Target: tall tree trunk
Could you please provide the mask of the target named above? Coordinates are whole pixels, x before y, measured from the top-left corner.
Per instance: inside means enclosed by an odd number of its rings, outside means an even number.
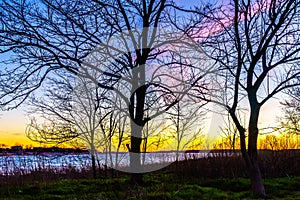
[[[259,115],[260,107],[257,102],[258,101],[250,101],[251,112],[250,113],[249,127],[248,134],[249,132],[248,145],[248,163],[247,163],[249,170],[249,174],[251,182],[252,190],[254,194],[255,195],[259,197],[265,197],[266,195],[261,173],[258,161],[257,145],[258,133],[258,119]]]
[[[132,174],[131,175],[131,183],[134,185],[142,185],[143,181],[142,170],[140,154],[140,147],[142,140],[140,137],[131,136],[131,141],[130,160],[130,169]]]
[[[131,121],[131,139],[130,158],[130,169],[132,174],[131,175],[131,183],[135,185],[142,185],[143,181],[142,167],[141,162],[141,152],[142,134],[143,126],[136,125],[138,124],[132,120]]]
[[[146,91],[147,88],[145,84],[145,74],[144,65],[141,65],[144,67],[140,67],[139,75],[135,74],[133,75],[141,82],[133,84],[132,93],[130,100],[129,111],[131,119],[131,138],[130,157],[130,161],[131,179],[131,183],[137,185],[142,185],[143,181],[142,167],[141,162],[141,151],[142,135],[142,131],[145,124],[144,119],[144,110]]]
[[[255,196],[260,197],[266,197],[266,195],[264,185],[263,183],[261,174],[259,165],[257,159],[254,159],[250,157],[251,161],[251,165],[249,169],[250,174],[249,172],[251,183],[251,187],[253,192]]]
[[[93,128],[91,128],[91,133],[90,131],[91,136],[91,140],[89,145],[90,147],[91,159],[92,163],[92,167],[93,179],[96,179],[96,157],[95,159],[96,152],[95,143],[94,139],[95,133]]]
[[[96,161],[95,154],[96,152],[94,144],[92,144],[94,143],[90,144],[91,148],[91,153],[90,151],[91,155],[92,167],[93,178],[96,179]]]
[[[256,104],[252,102],[251,107],[251,111],[250,116],[248,134],[249,132],[248,141],[248,152],[246,146],[246,142],[245,129],[240,123],[238,119],[233,110],[229,110],[229,112],[239,132],[240,136],[240,145],[242,156],[245,162],[249,172],[249,175],[253,194],[259,197],[266,197],[265,189],[263,183],[259,165],[258,161],[257,148],[258,128],[257,123],[258,125],[258,120],[259,112],[260,108],[256,102]]]
[[[262,179],[261,173],[258,161],[257,146],[258,131],[257,122],[258,116],[258,112],[256,113],[252,113],[250,117],[249,128],[248,148],[249,164],[248,162],[250,181],[251,179],[252,192],[253,190],[254,195],[261,197],[265,197],[266,195],[264,185]]]
[[[93,179],[96,179],[96,162],[95,155],[93,154],[91,154],[92,165]]]

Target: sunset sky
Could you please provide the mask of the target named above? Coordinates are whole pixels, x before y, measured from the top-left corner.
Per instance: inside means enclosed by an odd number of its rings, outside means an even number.
[[[39,146],[39,143],[34,143],[25,136],[25,131],[26,127],[30,122],[29,118],[24,110],[24,106],[21,106],[19,109],[11,111],[0,112],[1,113],[0,120],[0,145],[5,144],[9,146],[20,144],[24,145],[24,146],[32,144],[34,146]],[[265,128],[271,126],[276,126],[276,118],[280,116],[281,112],[280,104],[278,99],[273,99],[263,106],[261,113],[260,120],[260,128]],[[221,116],[213,113],[210,113],[206,125],[205,130],[209,136],[215,138],[219,136],[220,127],[223,124]]]
[[[24,144],[22,145],[34,144],[27,137],[26,139],[25,132],[26,126],[30,121],[26,114],[22,109],[24,107],[20,107],[19,109],[11,111],[0,112],[1,113],[0,118],[0,144],[5,144],[9,146],[17,144]]]
[[[6,144],[9,146],[17,144],[27,145],[32,144],[37,147],[39,144],[31,142],[25,135],[25,131],[26,127],[30,122],[29,118],[24,110],[25,106],[20,106],[17,110],[7,111],[0,111],[0,144]],[[281,112],[280,104],[278,99],[272,99],[263,106],[260,117],[260,127],[263,128],[271,126],[275,126],[276,118],[280,116]],[[223,124],[221,116],[216,114],[210,114],[209,118],[206,125],[206,133],[210,136],[216,137],[218,134],[220,126]],[[175,1],[181,5],[187,5],[186,1],[180,0]],[[196,0],[192,0],[194,1],[189,1],[188,6],[195,4]]]

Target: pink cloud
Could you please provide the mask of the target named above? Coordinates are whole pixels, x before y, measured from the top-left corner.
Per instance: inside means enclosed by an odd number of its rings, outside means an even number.
[[[228,3],[227,5],[223,5],[221,9],[222,10],[217,13],[212,14],[214,15],[209,15],[205,18],[203,23],[205,26],[194,29],[190,31],[190,33],[194,38],[198,38],[202,40],[208,37],[216,34],[222,31],[233,24],[235,15],[234,12],[234,6]],[[258,1],[250,5],[250,9],[248,10],[247,19],[248,19],[254,16],[259,13],[263,12],[270,8],[271,4],[271,0],[266,0],[268,1]],[[239,15],[239,20],[237,21],[243,22],[246,18],[245,13],[240,10]],[[208,27],[207,24],[211,24]],[[217,20],[214,19],[217,18]],[[209,18],[211,17],[212,19]]]

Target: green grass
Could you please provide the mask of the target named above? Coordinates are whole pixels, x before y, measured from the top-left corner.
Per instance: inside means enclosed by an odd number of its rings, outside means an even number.
[[[0,199],[5,199],[9,200],[14,199],[20,200],[24,199],[46,199],[53,200],[68,199],[81,200],[124,199],[148,199],[159,200],[168,199],[173,200],[186,199],[184,200],[201,199],[253,199],[249,190],[249,180],[241,178],[233,179],[207,179],[191,177],[179,177],[174,174],[166,173],[154,173],[150,174],[146,174],[144,178],[145,182],[144,186],[130,186],[128,177],[124,176],[119,178],[111,178],[92,180],[84,179],[74,180],[63,180],[48,182],[42,182],[26,183],[21,186],[5,186],[0,188]],[[269,199],[300,199],[300,177],[292,178],[276,178],[264,180],[267,194]]]

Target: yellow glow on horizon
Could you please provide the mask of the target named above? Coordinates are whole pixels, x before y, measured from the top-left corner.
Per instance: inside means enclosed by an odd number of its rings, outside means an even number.
[[[11,134],[6,134],[0,133],[0,145],[5,144],[3,145],[7,145],[7,147],[15,146],[16,145],[20,145],[24,146],[24,147],[28,145],[28,146],[32,145],[33,146],[41,146],[41,145],[37,143],[32,141],[25,136],[25,134],[23,135],[14,136],[13,134],[11,137]],[[8,136],[5,136],[6,135]]]
[[[29,119],[21,109],[17,109],[12,111],[0,113],[0,144],[4,144],[9,147],[17,144],[21,144],[25,147],[27,145],[38,146],[42,146],[44,145],[32,141],[25,136],[25,130],[28,123],[29,125]],[[263,106],[261,110],[259,122],[259,127],[264,128],[276,125],[276,118],[281,115],[281,107],[278,99],[272,99]],[[219,131],[222,124],[222,121],[220,117],[213,114],[210,119],[206,119],[205,123],[207,127],[202,132],[207,133],[208,137],[215,138],[216,140],[220,136]],[[168,141],[165,141],[164,145],[160,146],[159,149],[168,149],[174,146],[175,139],[170,138]],[[170,131],[166,123],[165,128],[161,133],[165,132],[165,134],[170,136]],[[150,143],[157,139],[156,137],[154,138],[149,138],[148,142]],[[153,147],[150,149],[154,151],[156,150],[153,145]],[[131,143],[128,140],[127,143]],[[213,143],[211,140],[209,143]],[[128,149],[123,149],[126,151]]]
[[[22,145],[25,147],[26,145],[39,146],[39,144],[33,142],[25,136],[25,130],[28,123],[29,125],[29,120],[22,109],[23,108],[20,108],[15,110],[9,111],[1,112],[0,119],[0,144],[4,144],[8,146],[8,147],[16,145]]]

